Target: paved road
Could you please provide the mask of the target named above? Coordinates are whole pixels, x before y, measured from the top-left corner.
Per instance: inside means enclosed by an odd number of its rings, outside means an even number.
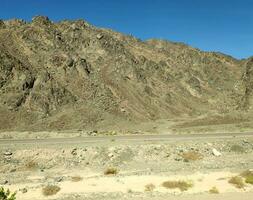
[[[252,137],[253,139],[253,132],[249,132],[247,133],[226,133],[204,134],[191,134],[185,135],[187,134],[179,135],[135,135],[113,136],[96,136],[86,137],[64,138],[59,138],[37,139],[22,139],[18,140],[6,139],[0,139],[0,146],[3,145],[27,145],[31,144],[36,145],[48,145],[53,144],[51,145],[60,144],[76,144],[101,143],[114,140],[116,142],[134,142],[157,141],[172,141],[170,142],[189,140],[212,139],[222,139],[243,138],[247,138]]]

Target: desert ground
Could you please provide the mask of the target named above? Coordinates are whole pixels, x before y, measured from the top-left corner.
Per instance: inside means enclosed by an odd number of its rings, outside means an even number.
[[[249,200],[253,198],[253,186],[251,181],[253,165],[253,138],[250,132],[243,133],[219,133],[205,134],[145,135],[103,136],[96,135],[92,136],[78,136],[70,138],[18,139],[0,139],[0,146],[0,185],[17,192],[17,200],[34,200],[55,199],[59,200],[108,199],[159,199],[191,200],[196,199]]]

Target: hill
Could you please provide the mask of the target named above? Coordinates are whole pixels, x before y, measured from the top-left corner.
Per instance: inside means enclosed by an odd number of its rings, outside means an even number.
[[[181,43],[153,39],[145,41],[107,29],[97,28],[82,20],[53,23],[47,17],[37,16],[30,22],[19,20],[0,21],[0,130],[55,130],[78,129],[106,126],[112,126],[119,123],[135,123],[177,118],[222,115],[237,112],[248,114],[253,104],[253,57],[246,60],[237,60],[224,54],[213,52],[204,52]]]

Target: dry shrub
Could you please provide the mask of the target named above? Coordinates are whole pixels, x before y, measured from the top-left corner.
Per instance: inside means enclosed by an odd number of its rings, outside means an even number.
[[[56,194],[60,191],[60,187],[58,186],[53,185],[49,185],[45,187],[42,189],[42,192],[44,196],[51,196]]]
[[[83,180],[83,178],[79,176],[74,176],[72,177],[71,178],[72,182],[78,182]]]
[[[201,153],[194,151],[190,151],[182,153],[182,155],[181,155],[185,162],[194,161],[203,159],[203,155]]]
[[[154,190],[155,189],[155,185],[151,183],[152,184],[149,184],[145,185],[145,191],[150,192]]]
[[[245,171],[240,174],[240,175],[245,178],[245,182],[249,184],[253,184],[253,171],[251,170],[247,170]]]
[[[232,145],[230,149],[230,151],[237,153],[245,153],[245,151],[244,147],[243,147],[239,145]]]
[[[108,168],[104,171],[104,175],[114,175],[118,174],[118,170],[115,168]]]
[[[37,162],[33,161],[27,161],[29,162],[25,163],[25,168],[29,170],[34,170],[38,168],[39,166]]]
[[[228,182],[233,185],[237,188],[242,189],[240,188],[244,188],[245,185],[243,180],[242,177],[238,176],[237,176],[230,178]]]
[[[209,191],[210,194],[219,194],[219,189],[218,191],[217,187],[212,187]]]
[[[193,183],[184,181],[165,181],[167,182],[163,182],[162,185],[164,187],[170,189],[177,189],[177,188],[181,190],[182,191],[186,191],[190,188],[193,187]]]
[[[251,184],[253,185],[253,176],[250,176],[246,178],[245,181],[246,183]]]

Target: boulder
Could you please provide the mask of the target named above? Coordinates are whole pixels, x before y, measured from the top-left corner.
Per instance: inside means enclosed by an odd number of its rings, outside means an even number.
[[[99,40],[103,38],[104,36],[101,34],[97,34],[96,38]]]
[[[221,156],[222,155],[219,151],[214,148],[212,150],[212,154],[217,157]]]

